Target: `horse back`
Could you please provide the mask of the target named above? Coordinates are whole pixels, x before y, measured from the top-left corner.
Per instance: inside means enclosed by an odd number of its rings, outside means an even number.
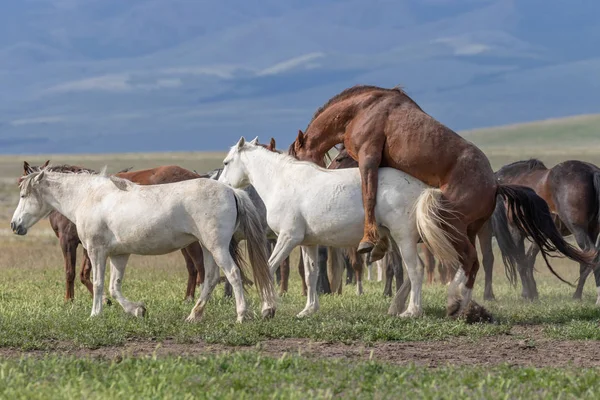
[[[182,181],[207,177],[181,167],[174,165],[169,165],[143,170],[119,173],[115,174],[118,178],[126,179],[141,185],[151,185],[180,182]]]

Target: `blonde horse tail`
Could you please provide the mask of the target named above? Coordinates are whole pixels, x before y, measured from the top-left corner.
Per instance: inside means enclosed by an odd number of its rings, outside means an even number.
[[[425,243],[430,249],[436,258],[446,265],[456,266],[460,264],[460,257],[452,242],[463,236],[456,228],[443,218],[441,214],[451,217],[455,214],[450,208],[444,205],[443,195],[440,189],[431,188],[424,190],[419,197],[415,205],[416,217],[416,223],[419,234]]]
[[[274,287],[273,278],[269,269],[267,248],[268,244],[265,230],[263,226],[259,215],[248,194],[241,190],[233,189],[237,207],[237,211],[238,229],[242,231],[246,242],[247,252],[256,286],[261,300],[271,306],[274,314],[276,296]],[[234,260],[240,269],[248,267],[239,251],[234,256]]]

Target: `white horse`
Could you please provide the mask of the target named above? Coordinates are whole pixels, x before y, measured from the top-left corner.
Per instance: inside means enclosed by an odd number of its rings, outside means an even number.
[[[187,320],[195,321],[201,318],[207,302],[218,281],[220,267],[233,287],[236,300],[237,322],[243,322],[247,311],[239,267],[244,266],[234,235],[238,227],[244,233],[255,282],[263,302],[263,317],[272,317],[275,312],[275,294],[268,267],[266,235],[254,206],[246,193],[209,179],[198,179],[169,184],[142,186],[113,176],[84,174],[51,172],[46,169],[26,176],[21,182],[20,199],[11,222],[11,228],[17,235],[25,235],[28,229],[55,209],[76,224],[83,247],[87,249],[93,268],[93,303],[91,317],[101,313],[106,261],[110,257],[111,271],[109,291],[127,313],[137,316],[145,316],[145,305],[127,300],[120,291],[129,254],[160,255],[169,253],[199,241],[204,251],[205,281],[199,298]]]
[[[298,245],[302,245],[308,294],[305,309],[297,315],[301,317],[318,311],[319,304],[316,292],[317,270],[317,244],[336,247],[356,247],[362,238],[364,217],[359,168],[335,170],[323,169],[312,163],[298,161],[287,155],[272,152],[258,145],[256,139],[248,144],[242,137],[237,145],[233,146],[224,161],[224,169],[219,180],[238,189],[252,184],[266,205],[268,224],[278,236],[277,244],[268,262],[272,270]],[[417,316],[422,313],[421,294],[424,268],[418,264],[417,247],[421,234],[427,241],[435,255],[449,264],[458,264],[459,257],[446,231],[442,219],[434,212],[440,205],[441,192],[396,169],[381,168],[379,176],[376,216],[383,234],[388,235],[397,243],[412,283],[409,306],[403,314],[404,300],[396,296],[395,303],[401,302],[400,307],[392,308],[403,316]]]

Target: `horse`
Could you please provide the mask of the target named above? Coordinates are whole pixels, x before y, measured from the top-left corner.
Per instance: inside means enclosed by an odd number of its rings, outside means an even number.
[[[258,145],[256,139],[248,143],[243,137],[231,149],[223,161],[224,168],[219,180],[227,185],[238,188],[252,185],[262,198],[267,209],[267,221],[272,230],[278,234],[277,243],[268,263],[272,271],[298,245],[302,246],[308,290],[306,307],[297,315],[303,317],[318,311],[319,305],[316,289],[317,248],[319,244],[340,248],[357,246],[360,240],[364,219],[360,187],[360,176],[357,168],[334,170],[324,169],[313,163],[298,161],[289,155],[272,152]],[[408,308],[404,311],[404,299],[397,296],[393,304],[402,303],[398,313],[405,318],[422,314],[421,295],[423,268],[417,264],[417,244],[419,240],[419,232],[427,231],[428,237],[435,238],[431,247],[437,257],[451,264],[458,263],[459,257],[446,231],[439,227],[439,215],[431,211],[443,209],[438,203],[433,189],[411,176],[395,169],[385,168],[380,171],[379,182],[381,186],[376,211],[383,224],[382,231],[397,243],[408,271],[409,278],[413,282]]]
[[[247,312],[240,271],[245,265],[235,237],[238,228],[245,233],[248,254],[255,282],[263,304],[262,316],[269,319],[275,312],[275,294],[267,262],[266,235],[257,212],[250,198],[245,192],[231,188],[209,179],[197,179],[167,184],[141,186],[127,180],[107,175],[104,170],[100,175],[52,172],[48,167],[25,176],[20,183],[20,200],[11,221],[11,229],[18,235],[25,235],[32,226],[55,210],[76,224],[79,237],[90,258],[93,271],[93,296],[92,317],[101,314],[106,262],[109,257],[111,268],[109,292],[120,304],[127,313],[140,317],[146,315],[145,304],[130,301],[123,296],[121,289],[126,265],[130,254],[151,255],[166,254],[198,241],[203,249],[206,280],[200,296],[186,321],[200,321],[208,300],[219,279],[218,267],[222,269],[233,287],[236,300],[237,322],[243,322]]]
[[[74,300],[74,284],[76,269],[77,248],[81,242],[78,236],[76,225],[57,211],[52,211],[49,216],[49,222],[58,239],[63,255],[65,264],[66,286],[65,301]],[[124,170],[117,173],[116,176],[143,185],[150,185],[177,182],[192,179],[205,178],[209,175],[201,175],[175,165],[169,165],[155,168],[135,171]],[[188,281],[185,296],[185,301],[193,301],[195,294],[195,287],[204,282],[204,269],[202,247],[196,242],[181,250],[188,272]],[[85,247],[83,253],[83,260],[81,268],[80,279],[91,294],[93,294],[93,286],[90,278],[91,270],[91,264]],[[95,173],[95,171],[82,167],[69,165],[51,166],[49,171],[80,173],[78,172]],[[46,168],[51,160],[47,160],[42,166],[33,166],[24,160],[23,177],[31,173]]]
[[[362,281],[364,265],[362,257],[358,253],[356,248],[337,249],[328,247],[325,254],[324,248],[320,248],[319,277],[317,285],[319,293],[342,293],[343,269],[340,268],[342,263],[348,262],[353,271],[356,282],[356,292],[359,296],[363,294],[363,285]],[[392,296],[392,288],[393,280],[395,277],[397,289],[402,285],[403,279],[402,260],[396,246],[390,251],[394,254],[387,254],[385,259],[382,260],[386,270],[386,281],[384,291],[384,296]],[[330,162],[326,169],[333,169],[356,168],[358,164],[348,154],[346,150],[342,148],[335,158]],[[304,278],[304,261],[301,251],[298,263],[298,269],[300,273],[302,284],[302,294],[306,296],[306,282]],[[271,151],[281,153],[280,151],[276,150],[276,143],[273,137],[267,145],[258,144]],[[289,266],[289,259],[285,263]],[[323,278],[327,276],[328,280]],[[326,262],[322,261],[326,258]],[[287,289],[287,281],[285,285]]]
[[[504,166],[495,173],[499,182],[524,185],[531,188],[546,201],[562,234],[574,237],[580,249],[587,251],[594,249],[600,250],[600,168],[590,163],[574,160],[564,161],[551,168],[547,168],[541,160],[532,159],[515,162]],[[532,244],[526,253],[523,235],[515,228],[512,214],[507,216],[504,204],[499,202],[492,218],[495,233],[506,269],[516,282],[516,269],[522,281],[522,297],[531,300],[538,299],[537,287],[533,274],[533,268],[539,249],[537,245]],[[600,307],[600,269],[598,264],[592,269],[585,263],[580,263],[580,275],[573,299],[581,299],[584,285],[589,274],[593,269],[598,294],[596,305]],[[486,276],[492,274],[492,269],[486,272]]]
[[[451,225],[446,231],[451,234],[456,251],[460,254],[461,266],[450,287],[458,295],[448,305],[447,314],[457,316],[463,314],[472,296],[472,290],[479,267],[475,245],[476,234],[493,213],[498,196],[506,201],[518,221],[517,227],[540,246],[544,259],[555,250],[578,262],[591,264],[597,252],[582,252],[564,240],[554,225],[547,205],[533,190],[520,186],[503,184],[496,181],[490,162],[481,150],[429,115],[399,87],[388,89],[375,86],[359,85],[345,90],[332,98],[316,111],[305,132],[299,131],[296,140],[290,145],[289,154],[300,160],[312,161],[322,166],[324,154],[336,144],[343,143],[352,158],[358,161],[360,171],[364,212],[364,232],[358,249],[362,253],[381,253],[387,242],[380,240],[375,212],[378,189],[379,167],[389,167],[400,170],[435,188],[436,203],[444,208],[445,212],[439,212],[440,219]],[[431,246],[432,238],[424,234],[423,241]]]

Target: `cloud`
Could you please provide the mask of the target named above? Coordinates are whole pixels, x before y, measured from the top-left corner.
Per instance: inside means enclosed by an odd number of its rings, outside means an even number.
[[[311,62],[317,59],[321,58],[325,56],[325,54],[321,52],[314,52],[290,59],[286,61],[278,63],[270,67],[264,69],[258,72],[256,76],[264,76],[280,74],[295,68],[304,64],[304,68],[314,68],[318,67],[318,64]]]
[[[473,55],[481,54],[482,53],[487,52],[492,49],[490,46],[483,43],[473,42],[468,38],[464,36],[458,36],[454,37],[439,38],[434,40],[433,39],[432,43],[439,43],[447,45],[453,49],[453,54],[458,56]]]
[[[232,79],[234,76],[234,72],[239,68],[231,65],[224,65],[222,66],[191,66],[173,67],[160,70],[159,72],[163,74],[186,75],[202,75],[215,76],[224,79]]]
[[[178,78],[152,78],[140,80],[139,79],[133,80],[131,74],[127,73],[121,74],[113,74],[105,75],[74,81],[64,83],[49,88],[44,92],[49,93],[64,93],[77,92],[96,91],[117,93],[130,92],[137,90],[151,90],[175,88],[182,86],[182,81]]]
[[[94,91],[123,92],[130,91],[134,88],[128,82],[130,78],[129,74],[111,74],[74,81],[64,83],[47,89],[47,92],[54,93],[78,92],[85,91]]]
[[[37,117],[18,119],[11,121],[9,125],[16,126],[30,125],[39,124],[50,124],[64,122],[66,119],[60,116],[47,116],[43,117]]]

